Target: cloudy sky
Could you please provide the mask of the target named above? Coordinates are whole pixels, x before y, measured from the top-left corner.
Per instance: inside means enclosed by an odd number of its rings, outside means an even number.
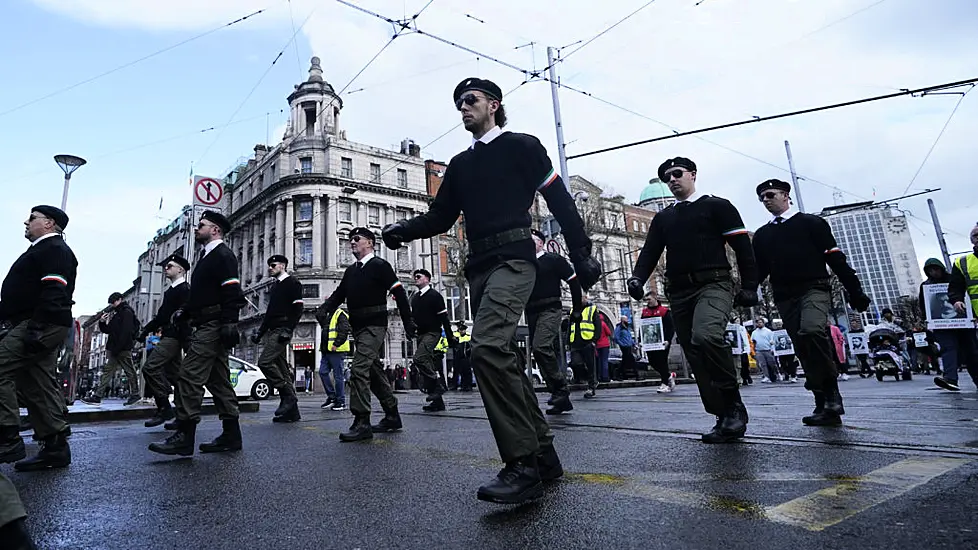
[[[90,160],[74,177],[70,194],[68,239],[80,260],[76,315],[100,309],[111,291],[128,288],[136,276],[136,260],[157,228],[167,224],[189,199],[188,175],[193,162],[196,174],[220,176],[258,144],[279,140],[289,91],[306,76],[310,55],[321,56],[326,79],[344,93],[344,125],[351,140],[389,148],[408,137],[425,146],[423,157],[446,160],[469,142],[461,127],[438,139],[459,122],[450,97],[456,82],[469,75],[493,79],[509,94],[505,99],[513,130],[539,135],[557,163],[549,84],[537,81],[525,83],[525,74],[420,34],[402,34],[351,84],[352,77],[392,38],[392,25],[331,0],[10,0],[0,24],[4,85],[0,90],[0,162],[4,164],[6,200],[0,203],[0,265],[8,266],[25,247],[21,224],[33,204],[60,202],[63,178],[50,156],[64,151]],[[557,66],[562,83],[592,95],[560,90],[569,155],[699,127],[976,77],[978,4],[968,0],[702,0],[657,0],[580,50],[574,50],[648,1],[620,0],[597,3],[581,0],[434,0],[416,20],[417,28],[529,71],[547,66],[546,46],[560,47],[565,60]],[[783,140],[791,142],[807,211],[836,203],[883,199],[932,188],[951,252],[970,249],[966,234],[978,219],[978,157],[974,153],[978,93],[965,96],[923,168],[921,164],[962,96],[907,97],[646,145],[569,161],[569,169],[635,202],[662,159],[682,154],[698,162],[700,189],[732,199],[751,228],[768,219],[752,192],[758,182],[771,177],[788,179]],[[909,216],[919,261],[939,254],[924,196],[899,203]],[[360,6],[397,20],[416,14],[428,0],[350,0]],[[261,8],[265,11],[239,24],[196,37]],[[126,67],[118,68],[189,39],[193,40]]]

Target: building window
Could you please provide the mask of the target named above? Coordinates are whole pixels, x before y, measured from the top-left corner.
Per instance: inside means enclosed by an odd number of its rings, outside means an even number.
[[[341,173],[342,177],[353,178],[353,174],[352,159],[344,157],[341,160]]]
[[[297,221],[304,222],[313,221],[313,205],[312,200],[302,200],[298,202]]]
[[[301,237],[296,239],[295,246],[296,244],[296,257],[297,255],[296,264],[298,266],[310,266],[313,262],[313,249],[311,237]]]
[[[350,248],[350,241],[347,239],[339,239],[339,243],[337,255],[337,262],[340,267],[346,267],[353,264],[356,261]]]
[[[370,163],[370,170],[371,182],[376,184],[380,184],[381,175],[380,164]]]
[[[338,217],[340,221],[348,222],[352,222],[352,204],[348,201],[339,201],[338,206]]]
[[[469,297],[467,292],[464,298],[464,304],[458,287],[450,286],[446,288],[446,303],[450,320],[454,322],[467,320],[471,318],[469,306]]]
[[[413,269],[410,259],[409,246],[403,246],[396,251],[396,266],[399,271],[409,271]]]
[[[368,225],[373,226],[380,226],[380,207],[372,205],[368,207]]]
[[[398,187],[403,188],[408,188],[407,171],[404,169],[397,169],[397,181]]]
[[[302,298],[319,298],[319,284],[302,284]]]
[[[299,159],[300,163],[300,173],[307,174],[312,173],[312,157],[303,157]]]

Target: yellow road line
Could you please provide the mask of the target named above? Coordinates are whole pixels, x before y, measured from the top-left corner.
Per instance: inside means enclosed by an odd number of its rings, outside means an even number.
[[[819,531],[839,523],[874,506],[888,501],[955,469],[970,461],[962,458],[937,458],[915,457],[903,460],[868,473],[842,481],[833,486],[764,510],[764,516],[769,520],[799,527],[812,531]]]

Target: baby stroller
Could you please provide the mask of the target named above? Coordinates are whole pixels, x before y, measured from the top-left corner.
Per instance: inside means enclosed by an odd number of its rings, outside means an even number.
[[[875,375],[878,381],[883,381],[885,376],[893,376],[898,380],[912,380],[912,373],[909,358],[901,348],[900,343],[902,339],[895,331],[889,328],[879,328],[871,332],[869,342],[870,356],[874,364]]]

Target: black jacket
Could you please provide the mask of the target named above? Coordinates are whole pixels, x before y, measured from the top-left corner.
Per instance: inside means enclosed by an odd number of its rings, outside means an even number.
[[[106,350],[113,354],[131,350],[137,335],[137,320],[134,312],[128,302],[121,302],[119,306],[114,309],[108,322],[103,319],[99,321],[99,328],[101,332],[108,335],[108,340],[106,344]]]
[[[7,321],[14,324],[29,320],[37,324],[51,324],[59,326],[71,326],[73,319],[71,311],[77,266],[77,259],[59,234],[35,242],[12,265],[0,289],[0,321]]]
[[[177,285],[172,286],[164,293],[163,300],[158,310],[156,316],[143,328],[143,333],[147,334],[152,333],[160,329],[163,331],[162,337],[181,338],[182,334],[178,327],[174,326],[171,322],[171,318],[174,312],[184,307],[190,292],[189,284],[184,281]]]

